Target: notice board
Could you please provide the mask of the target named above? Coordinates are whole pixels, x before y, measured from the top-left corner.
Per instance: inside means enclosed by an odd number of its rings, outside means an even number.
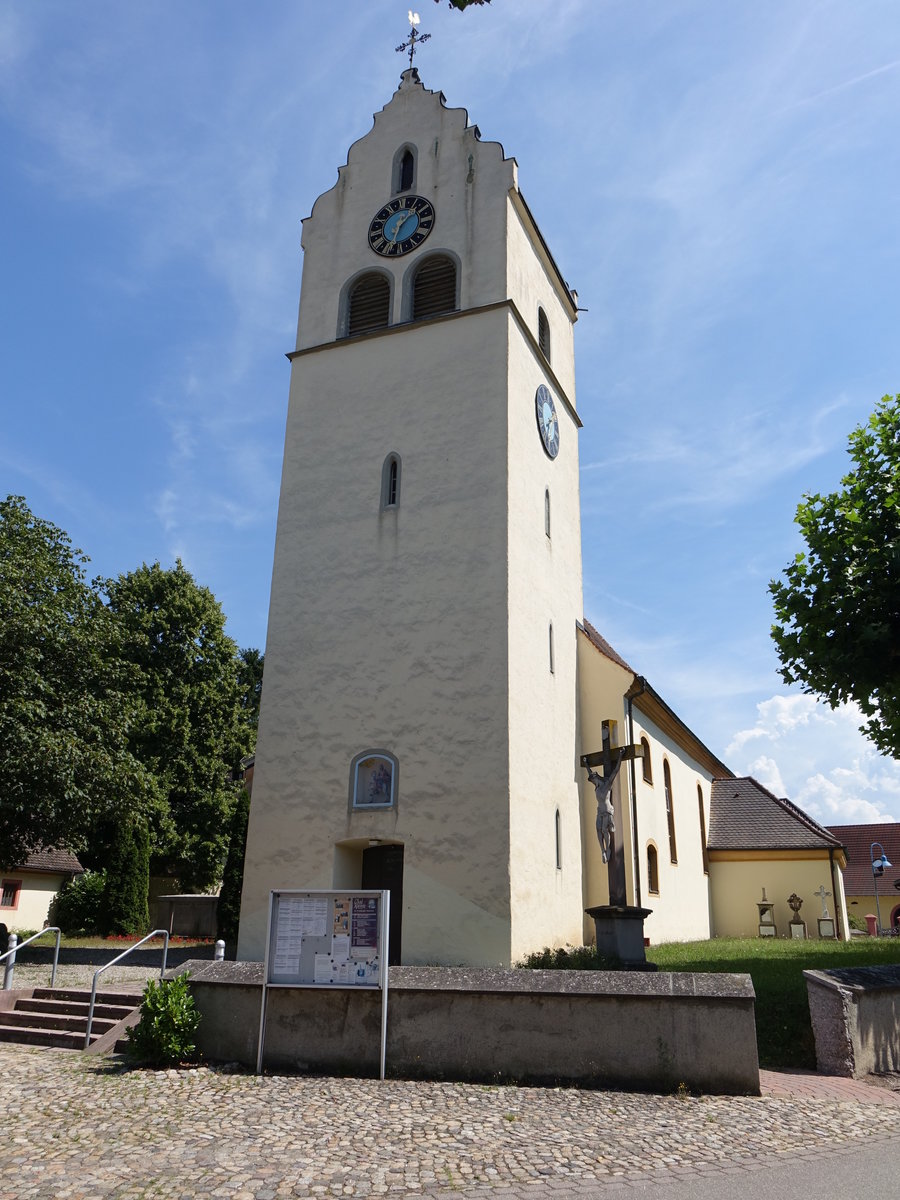
[[[306,890],[271,891],[270,898],[265,967],[258,1047],[257,1070],[262,1071],[268,988],[356,988],[382,991],[381,1079],[384,1079],[387,1004],[389,892],[372,890],[340,891]]]

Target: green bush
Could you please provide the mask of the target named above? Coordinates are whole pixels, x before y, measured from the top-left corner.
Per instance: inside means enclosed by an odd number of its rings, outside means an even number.
[[[87,871],[64,884],[55,899],[50,912],[50,924],[58,926],[65,935],[83,935],[92,936],[100,933],[107,874],[103,871]]]
[[[848,919],[851,929],[866,933],[868,932],[868,926],[863,916],[848,911]]]
[[[149,980],[143,995],[139,1023],[126,1032],[128,1054],[133,1060],[153,1066],[169,1066],[194,1059],[197,1053],[194,1039],[200,1022],[200,1016],[188,987],[188,975],[182,974],[170,980],[163,980],[158,984]]]
[[[626,970],[620,960],[605,958],[599,955],[593,945],[579,947],[560,947],[553,949],[545,948],[541,951],[531,953],[515,965],[519,968],[534,969],[578,970]]]

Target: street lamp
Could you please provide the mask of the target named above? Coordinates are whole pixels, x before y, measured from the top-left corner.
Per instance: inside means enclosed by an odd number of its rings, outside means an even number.
[[[870,854],[873,876],[873,883],[876,902],[877,920],[877,927],[879,936],[883,933],[880,914],[880,900],[877,889],[877,878],[883,875],[885,868],[892,866],[885,853],[882,845],[877,842],[873,842],[870,847]],[[880,856],[876,857],[874,853],[876,846],[880,852]]]

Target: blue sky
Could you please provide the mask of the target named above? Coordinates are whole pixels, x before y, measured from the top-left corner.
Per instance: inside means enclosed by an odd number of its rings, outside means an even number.
[[[900,818],[900,764],[879,757],[856,732],[857,714],[831,711],[781,685],[768,633],[772,615],[766,586],[800,547],[792,516],[803,491],[834,489],[847,466],[846,438],[883,393],[899,391],[900,9],[894,0],[793,0],[764,6],[753,0],[503,0],[463,14],[420,0],[421,29],[433,34],[417,60],[423,79],[519,160],[519,184],[563,272],[587,309],[576,327],[586,614],[719,756],[830,822]],[[287,392],[301,269],[300,222],[398,83],[408,7],[384,0],[277,0],[253,6],[233,0],[7,0],[0,9],[0,489],[25,495],[33,511],[65,528],[103,576],[178,556],[224,605],[230,633],[243,647],[264,645]]]

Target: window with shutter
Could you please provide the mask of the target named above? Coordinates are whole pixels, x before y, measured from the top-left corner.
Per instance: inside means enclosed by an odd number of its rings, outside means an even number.
[[[349,295],[347,330],[349,336],[388,326],[390,322],[390,283],[385,276],[377,272],[372,272],[362,275],[353,286]]]
[[[447,255],[437,254],[424,259],[416,271],[413,289],[412,316],[414,320],[453,311],[457,308],[456,295],[457,272],[454,260]]]

